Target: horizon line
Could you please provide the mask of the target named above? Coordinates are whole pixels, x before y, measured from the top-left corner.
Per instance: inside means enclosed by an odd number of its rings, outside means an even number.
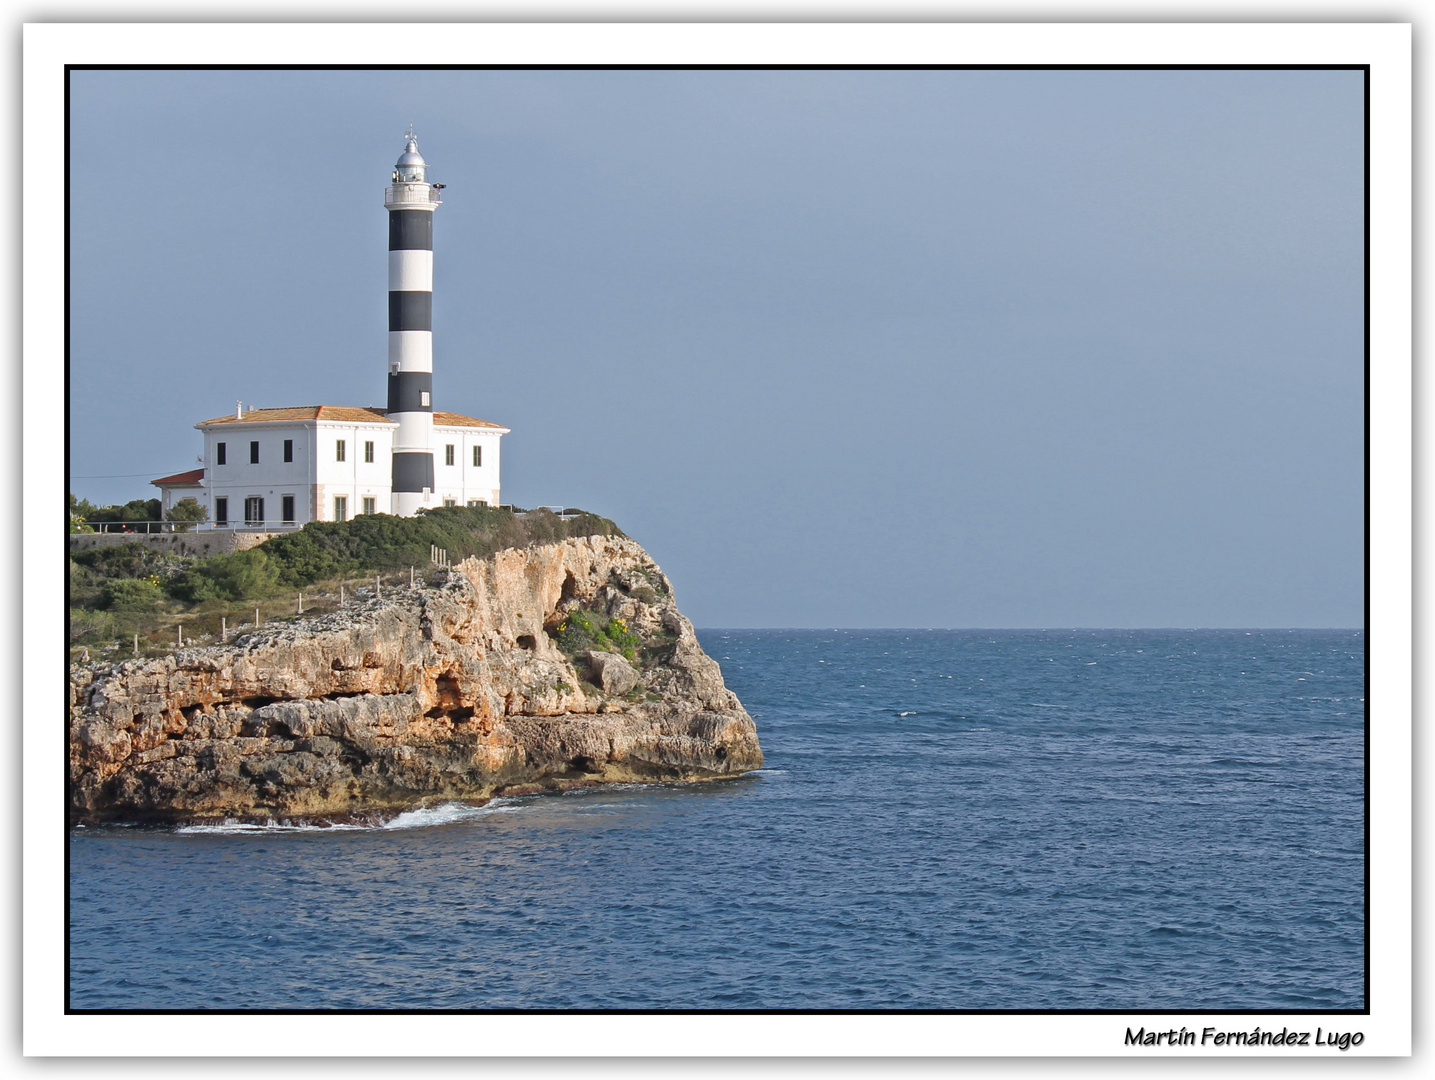
[[[1132,626],[962,626],[951,627],[887,626],[864,627],[852,626],[758,626],[754,627],[714,626],[698,627],[695,623],[693,628],[714,631],[754,631],[763,630],[796,631],[924,632],[929,631],[1004,632],[1145,631],[1226,631],[1252,633],[1287,633],[1308,631],[1362,633],[1367,629],[1363,626],[1177,626],[1170,625]]]

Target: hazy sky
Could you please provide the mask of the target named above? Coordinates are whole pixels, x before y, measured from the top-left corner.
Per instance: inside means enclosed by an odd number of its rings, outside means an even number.
[[[71,87],[71,466],[75,493],[102,502],[157,495],[147,479],[193,466],[201,441],[192,423],[246,405],[382,404],[385,398],[387,229],[382,193],[410,120],[445,198],[435,221],[435,405],[504,424],[504,501],[580,506],[616,519],[673,577],[682,609],[700,626],[1359,626],[1363,621],[1362,73],[1351,71],[786,71],[161,72],[74,72]]]

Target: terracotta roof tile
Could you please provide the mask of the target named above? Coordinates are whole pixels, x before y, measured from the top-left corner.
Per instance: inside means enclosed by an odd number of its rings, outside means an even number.
[[[436,411],[433,414],[433,421],[434,425],[485,428],[505,430],[501,425],[455,413]]]
[[[205,470],[201,468],[160,478],[150,481],[151,485],[162,485],[171,484],[175,485],[188,484],[199,484],[203,479]]]
[[[309,420],[357,422],[396,423],[388,418],[384,409],[361,407],[319,405],[281,408],[251,409],[238,418],[231,414],[199,422],[196,426],[269,422],[289,422]],[[436,425],[484,428],[504,430],[501,425],[455,413],[434,411],[432,420]]]
[[[239,417],[228,415],[202,421],[197,426],[245,423],[321,420],[356,422],[395,422],[387,420],[384,409],[361,407],[319,405],[281,408],[251,409]]]

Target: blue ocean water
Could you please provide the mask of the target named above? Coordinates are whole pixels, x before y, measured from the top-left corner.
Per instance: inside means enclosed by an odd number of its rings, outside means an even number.
[[[75,829],[70,840],[72,1008],[229,1008],[1355,1009],[1364,1008],[1364,634],[1343,631],[712,631],[699,636],[757,722],[768,767],[724,783],[606,788],[415,811],[380,828]]]

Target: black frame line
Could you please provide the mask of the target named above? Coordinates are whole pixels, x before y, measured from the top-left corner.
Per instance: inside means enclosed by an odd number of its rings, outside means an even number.
[[[1365,651],[1365,878],[1365,1008],[1011,1008],[70,1008],[70,904],[69,805],[60,814],[65,832],[65,1015],[802,1015],[1370,1015],[1370,649],[1370,66],[1323,63],[1224,63],[1168,65],[1133,63],[1073,63],[1066,65],[944,65],[926,62],[915,65],[634,65],[338,65],[255,65],[167,63],[77,63],[65,66],[65,414],[65,486],[70,486],[70,157],[70,72],[202,72],[511,72],[516,69],[531,72],[636,72],[640,70],[725,70],[794,72],[798,70],[882,70],[931,70],[941,72],[1254,72],[1363,72],[1365,135],[1365,205],[1363,246],[1365,301],[1365,404]],[[69,729],[67,725],[60,762],[69,791]],[[65,641],[66,667],[69,671],[69,641]]]

